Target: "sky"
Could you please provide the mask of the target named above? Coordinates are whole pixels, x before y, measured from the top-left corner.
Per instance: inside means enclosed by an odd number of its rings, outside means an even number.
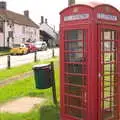
[[[54,25],[57,32],[59,29],[59,25],[60,19],[59,12],[63,10],[64,8],[68,7],[68,0],[3,0],[7,2],[7,9],[18,13],[23,14],[24,10],[29,10],[29,15],[32,20],[36,23],[38,24],[40,23],[40,19],[42,15],[43,17],[48,19],[48,24],[52,27],[54,27]],[[118,0],[94,0],[97,2],[108,3],[114,6],[115,7],[120,8],[120,1]],[[93,0],[76,0],[76,3],[83,3],[83,1],[86,2],[95,1]]]

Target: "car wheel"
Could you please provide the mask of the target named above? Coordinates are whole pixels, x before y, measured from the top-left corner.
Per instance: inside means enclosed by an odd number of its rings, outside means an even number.
[[[13,55],[17,55],[17,53],[13,53]]]
[[[24,54],[27,54],[29,52],[25,51],[24,50]]]
[[[22,55],[25,55],[25,51],[22,51]]]
[[[45,46],[44,50],[46,51],[47,49]]]

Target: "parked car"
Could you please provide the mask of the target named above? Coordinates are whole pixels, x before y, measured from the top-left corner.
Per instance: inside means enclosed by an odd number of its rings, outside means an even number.
[[[44,41],[36,41],[34,44],[37,49],[40,50],[47,50],[47,43]]]
[[[34,52],[38,50],[34,44],[32,43],[25,43],[26,47],[28,48],[28,52]]]
[[[22,54],[27,54],[28,53],[28,49],[25,44],[14,44],[12,49],[11,47],[10,53],[13,55]]]

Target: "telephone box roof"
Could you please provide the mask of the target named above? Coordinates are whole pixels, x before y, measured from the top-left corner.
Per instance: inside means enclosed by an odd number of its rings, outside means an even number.
[[[85,5],[92,8],[95,8],[102,5],[106,5],[111,7],[115,9],[119,12],[119,10],[115,7],[109,4],[98,2],[93,1],[91,2],[80,2],[82,3],[72,5],[64,9],[60,12],[60,14],[66,10],[67,9],[71,7],[82,5]]]
[[[89,5],[87,6],[95,7],[99,5],[102,5],[103,3],[93,1],[91,2],[84,2],[81,4]]]

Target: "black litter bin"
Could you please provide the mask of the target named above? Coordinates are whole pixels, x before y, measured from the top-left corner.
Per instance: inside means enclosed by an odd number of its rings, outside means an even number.
[[[41,65],[37,65],[33,66],[34,74],[35,78],[36,88],[40,89],[44,89],[48,88],[52,86],[52,75],[51,64],[43,64]]]

